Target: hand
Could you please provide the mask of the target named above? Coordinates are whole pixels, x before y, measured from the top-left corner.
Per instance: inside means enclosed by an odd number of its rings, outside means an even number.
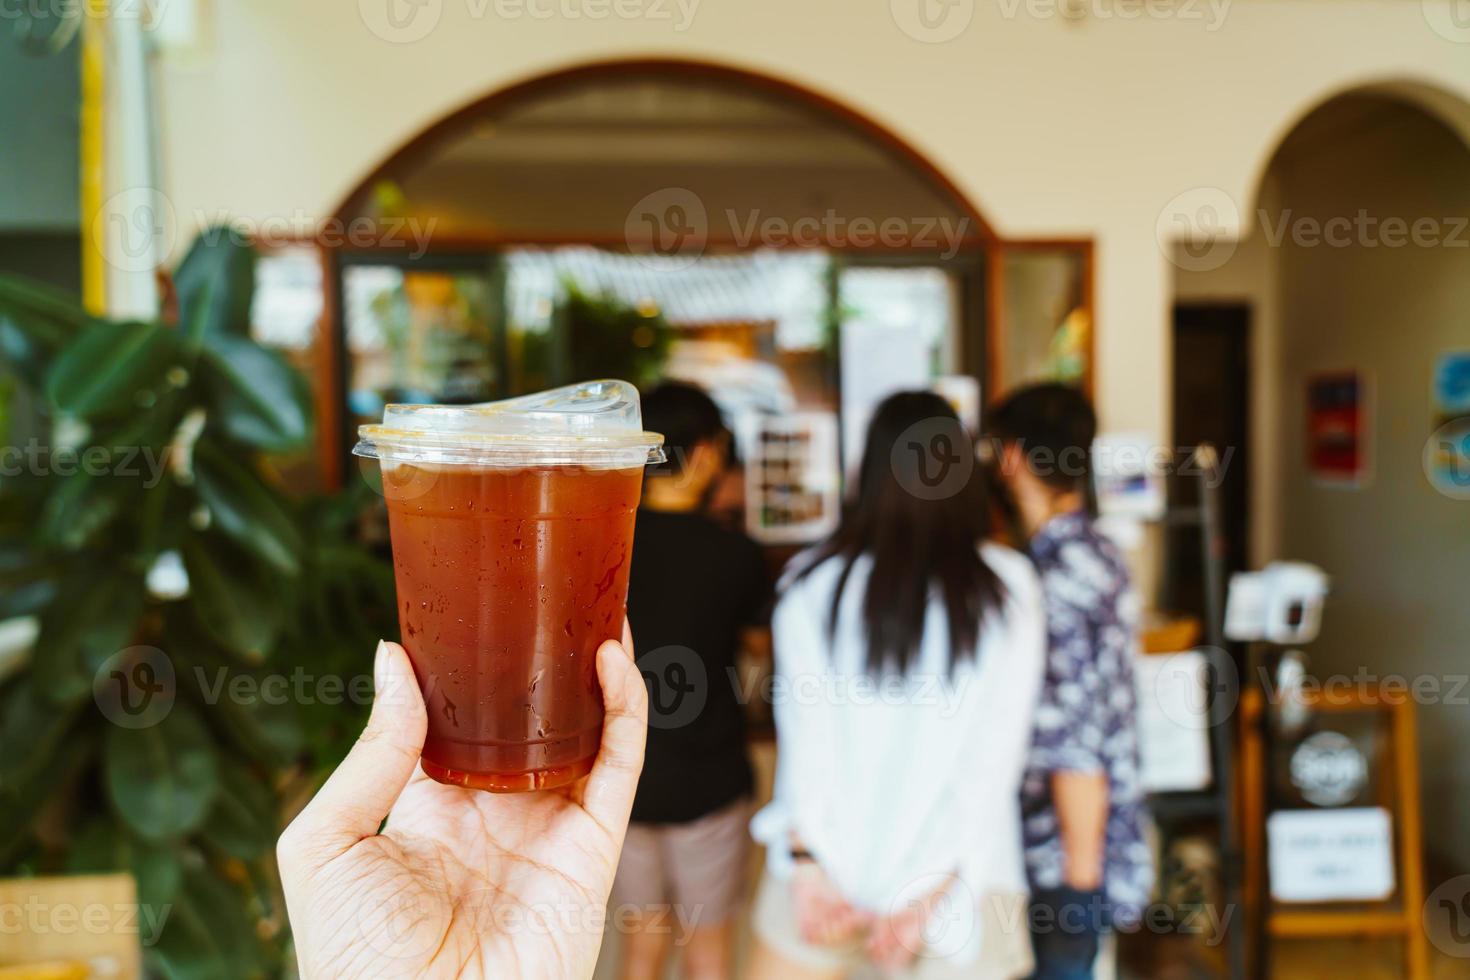
[[[921,898],[905,903],[900,911],[875,921],[866,944],[866,953],[873,964],[888,972],[898,972],[909,966],[925,945],[925,928],[940,902],[946,901],[946,891],[949,886],[948,882]]]
[[[429,779],[417,765],[427,728],[424,704],[405,652],[397,644],[380,643],[375,664],[377,695],[367,727],[348,756],[279,840],[278,857],[302,977],[590,977],[599,952],[609,896],[643,759],[647,714],[645,685],[631,657],[631,639],[625,622],[622,644],[608,640],[596,654],[606,713],[600,753],[589,776],[565,789],[502,795],[444,785]]]
[[[812,862],[803,862],[798,865],[790,883],[800,933],[807,942],[822,945],[836,945],[848,942],[872,922],[871,914],[856,909],[844,899],[819,866]]]

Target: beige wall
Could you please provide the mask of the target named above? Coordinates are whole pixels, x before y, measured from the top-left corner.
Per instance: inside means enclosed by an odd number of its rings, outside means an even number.
[[[1424,704],[1419,708],[1428,847],[1470,866],[1470,772],[1462,749],[1470,740],[1470,690],[1455,688],[1467,672],[1466,637],[1470,635],[1470,530],[1468,505],[1436,493],[1424,475],[1420,457],[1431,432],[1430,382],[1433,360],[1441,351],[1470,349],[1470,232],[1461,230],[1455,247],[1305,246],[1288,239],[1279,250],[1282,402],[1280,452],[1283,555],[1323,566],[1334,579],[1320,640],[1307,649],[1318,673],[1352,674],[1364,665],[1372,673],[1437,678],[1458,702]],[[1356,216],[1445,219],[1470,215],[1470,148],[1436,122],[1418,113],[1403,112],[1394,121],[1321,144],[1281,168],[1282,204],[1297,219]],[[1343,368],[1365,370],[1373,392],[1373,475],[1366,488],[1355,490],[1314,485],[1304,463],[1305,378],[1313,372]]]
[[[1138,0],[1087,0],[1094,13],[1077,22],[1056,15],[1050,0],[961,1],[946,8],[969,24],[944,44],[916,40],[896,24],[913,0],[856,3],[849,0],[699,0],[685,30],[676,0],[622,0],[622,5],[669,13],[670,18],[530,18],[519,0],[427,0],[416,23],[434,28],[410,44],[384,41],[386,0],[306,4],[295,0],[216,0],[192,46],[164,51],[159,88],[164,183],[185,239],[200,212],[222,209],[253,219],[326,214],[385,155],[442,114],[512,81],[584,61],[653,56],[708,59],[787,78],[850,104],[913,143],[970,195],[1004,235],[1092,235],[1098,237],[1099,395],[1105,425],[1166,433],[1170,275],[1154,231],[1162,210],[1183,191],[1212,187],[1246,212],[1273,146],[1307,108],[1336,91],[1367,82],[1414,77],[1470,100],[1470,44],[1452,42],[1429,25],[1450,0],[1318,3],[1258,0],[1151,2],[1159,17],[1102,16],[1143,9]],[[556,0],[577,9],[596,0]]]

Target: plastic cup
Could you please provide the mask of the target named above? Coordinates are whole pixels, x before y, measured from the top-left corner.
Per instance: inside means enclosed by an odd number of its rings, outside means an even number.
[[[594,654],[603,641],[621,636],[635,522],[645,464],[663,461],[662,435],[643,432],[637,390],[622,381],[597,381],[477,406],[388,405],[381,425],[362,426],[354,454],[379,459],[389,519],[402,637],[428,708],[428,730],[421,763],[426,773],[440,782],[498,792],[528,791],[563,786],[589,773],[599,749],[604,711]]]

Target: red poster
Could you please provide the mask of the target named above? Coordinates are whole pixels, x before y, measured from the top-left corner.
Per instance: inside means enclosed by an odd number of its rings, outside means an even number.
[[[1369,475],[1369,451],[1366,383],[1361,373],[1353,370],[1310,376],[1307,382],[1307,464],[1313,478],[1321,483],[1361,485]]]

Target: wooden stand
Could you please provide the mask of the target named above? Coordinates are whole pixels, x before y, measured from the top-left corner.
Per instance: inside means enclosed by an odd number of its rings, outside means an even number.
[[[1373,686],[1327,693],[1309,692],[1304,701],[1314,713],[1380,712],[1386,715],[1387,749],[1375,763],[1382,778],[1380,804],[1392,812],[1396,840],[1397,892],[1393,902],[1303,906],[1279,905],[1271,899],[1268,882],[1266,833],[1268,772],[1264,723],[1266,713],[1262,692],[1254,687],[1243,692],[1241,706],[1243,752],[1241,764],[1246,911],[1250,921],[1252,976],[1265,976],[1269,966],[1270,945],[1273,940],[1334,937],[1398,938],[1404,943],[1404,976],[1410,980],[1430,980],[1428,941],[1423,922],[1424,892],[1418,762],[1413,702],[1406,691],[1387,692]]]

